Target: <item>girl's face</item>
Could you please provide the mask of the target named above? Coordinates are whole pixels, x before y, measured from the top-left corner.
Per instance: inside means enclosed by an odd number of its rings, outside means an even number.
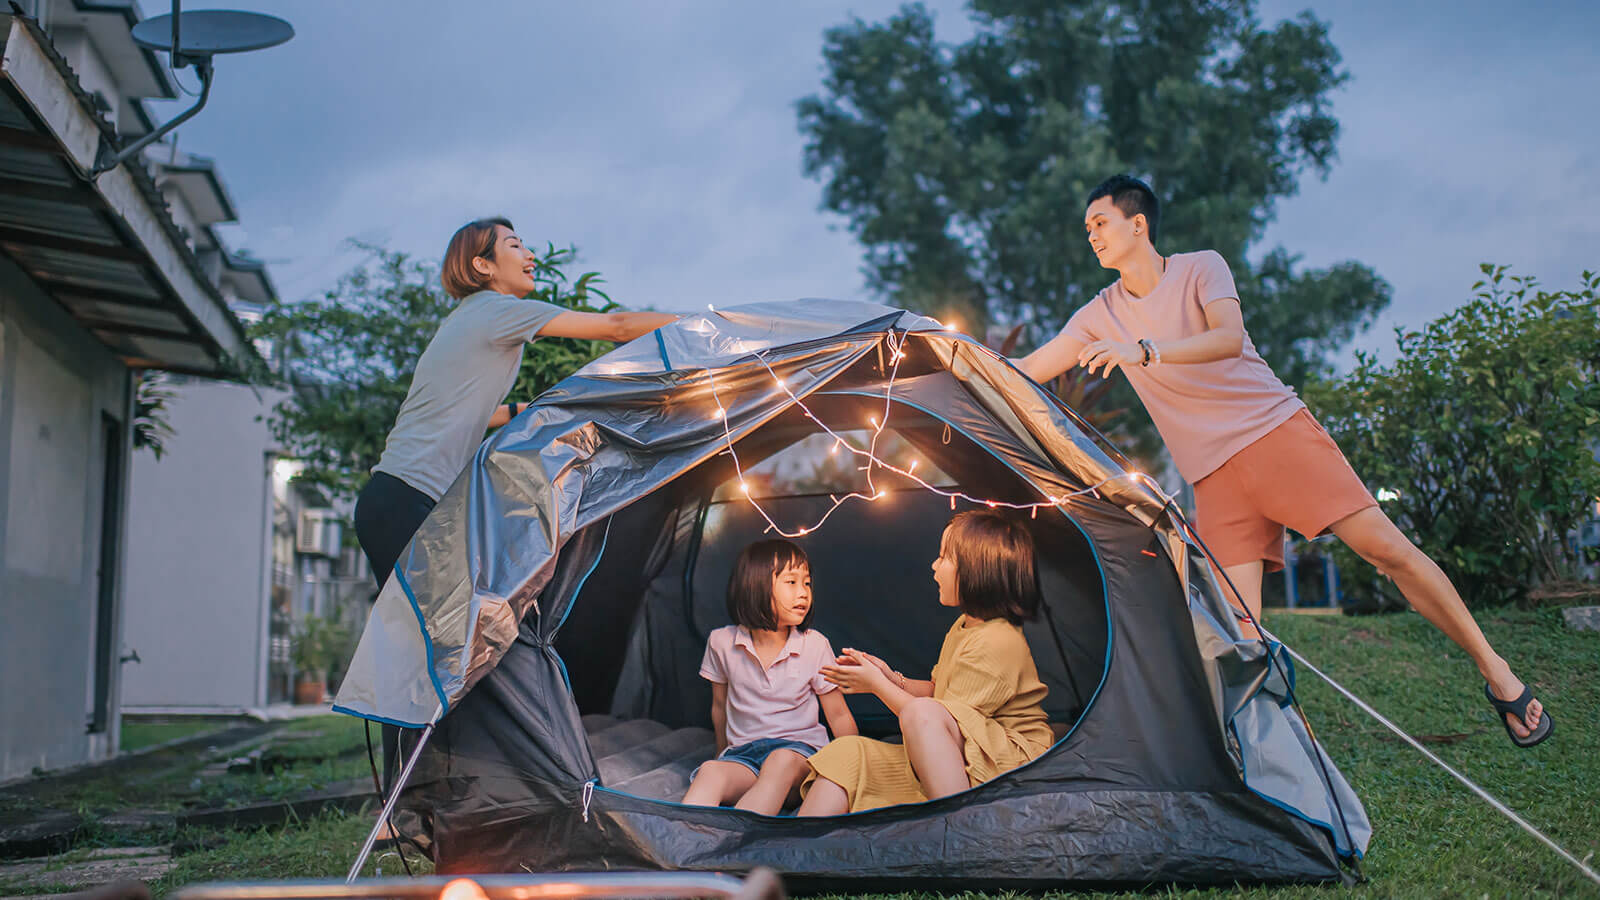
[[[488,278],[487,289],[512,296],[522,297],[534,291],[537,286],[534,278],[535,264],[535,255],[525,248],[520,238],[512,230],[497,224],[493,259],[478,257],[472,261],[473,267]]]
[[[948,528],[941,538],[940,555],[932,563],[932,572],[939,589],[939,604],[948,607],[959,607],[960,603],[957,582],[957,568],[954,560],[947,551]]]
[[[773,576],[773,592],[774,618],[780,628],[796,627],[804,622],[811,607],[811,579],[809,568],[805,566],[791,566]]]

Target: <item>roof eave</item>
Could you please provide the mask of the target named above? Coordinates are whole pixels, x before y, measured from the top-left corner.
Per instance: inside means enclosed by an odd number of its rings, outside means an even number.
[[[218,288],[209,281],[164,206],[158,190],[139,160],[128,161],[92,179],[90,175],[102,145],[115,146],[115,135],[109,124],[97,114],[72,72],[35,23],[22,16],[0,15],[0,23],[7,27],[3,61],[0,65],[0,84],[17,97],[37,124],[39,142],[65,162],[79,182],[68,191],[90,195],[112,222],[127,248],[137,254],[137,262],[153,272],[171,303],[191,323],[195,333],[187,338],[203,345],[216,368],[212,374],[224,374],[230,363],[259,362],[259,357],[237,319],[227,309]],[[161,359],[133,358],[127,352],[113,348],[129,365],[161,368]]]

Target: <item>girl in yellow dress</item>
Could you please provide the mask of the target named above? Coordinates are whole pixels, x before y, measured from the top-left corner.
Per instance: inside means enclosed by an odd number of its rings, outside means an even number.
[[[955,515],[942,535],[939,557],[931,564],[941,606],[959,607],[963,612],[948,632],[930,681],[908,679],[871,654],[847,648],[833,665],[822,668],[823,677],[849,692],[875,693],[898,717],[904,743],[898,745],[856,736],[837,738],[809,759],[810,774],[798,815],[825,816],[934,799],[968,789],[1037,758],[1052,744],[1052,733],[1041,705],[1048,690],[1040,681],[1020,623],[1035,616],[1040,600],[1032,537],[1021,523],[994,510],[976,510]]]

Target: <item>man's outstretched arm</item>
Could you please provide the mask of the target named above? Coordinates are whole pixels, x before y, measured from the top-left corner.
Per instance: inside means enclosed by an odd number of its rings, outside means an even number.
[[[1078,357],[1086,343],[1062,332],[1022,359],[1012,361],[1022,372],[1037,382],[1043,383],[1058,376],[1078,363]]]

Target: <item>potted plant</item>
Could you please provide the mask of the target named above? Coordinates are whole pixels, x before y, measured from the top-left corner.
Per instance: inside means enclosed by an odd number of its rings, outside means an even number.
[[[296,704],[317,704],[323,702],[329,669],[338,662],[337,656],[346,642],[341,623],[313,615],[305,618],[293,636],[291,647],[291,661],[297,673],[294,694]]]

